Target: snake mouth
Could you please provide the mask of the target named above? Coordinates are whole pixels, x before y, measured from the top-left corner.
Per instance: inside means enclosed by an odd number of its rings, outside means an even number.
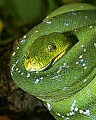
[[[42,62],[37,63],[37,62],[32,61],[31,59],[27,60],[25,60],[24,65],[26,70],[29,71],[43,71],[48,70],[51,66],[55,64],[56,61],[57,63],[57,60],[61,58],[65,53],[65,51],[62,52],[51,60],[52,61],[47,62],[49,63],[45,65],[44,66]],[[42,66],[44,67],[41,67]]]
[[[40,69],[40,64],[41,63],[37,64],[34,62],[29,61],[25,61],[24,65],[26,70],[29,71],[42,71],[46,70],[50,67],[51,67],[52,64],[54,60],[53,58],[47,65],[41,68]]]

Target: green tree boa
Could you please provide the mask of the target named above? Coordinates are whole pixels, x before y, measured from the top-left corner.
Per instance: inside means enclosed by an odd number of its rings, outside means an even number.
[[[75,4],[70,4],[62,7],[56,10],[44,19],[42,23],[41,23],[35,27],[25,35],[16,47],[12,55],[10,64],[11,74],[14,81],[18,86],[28,93],[33,95],[44,101],[47,107],[57,120],[77,120],[75,119],[82,120],[96,120],[96,7],[88,4],[78,3],[73,3]]]

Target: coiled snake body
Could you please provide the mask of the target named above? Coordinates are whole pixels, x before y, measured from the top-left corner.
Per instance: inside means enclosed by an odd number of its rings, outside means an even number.
[[[57,120],[77,120],[75,119],[82,120],[96,120],[96,7],[88,4],[78,3],[73,3],[75,4],[70,4],[62,7],[56,10],[44,19],[42,23],[41,23],[35,27],[25,35],[16,47],[12,55],[11,60],[10,66],[11,72],[12,77],[15,83],[25,91],[35,96],[44,101],[47,107]]]

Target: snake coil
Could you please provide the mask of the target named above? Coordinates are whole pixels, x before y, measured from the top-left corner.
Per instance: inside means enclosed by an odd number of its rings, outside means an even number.
[[[75,4],[70,4],[62,7],[56,10],[44,19],[40,24],[35,27],[25,35],[16,47],[12,55],[10,64],[11,74],[14,81],[18,86],[28,93],[33,95],[44,101],[45,101],[47,107],[57,120],[77,120],[75,119],[82,120],[96,120],[96,7],[88,4],[80,3],[73,3]]]

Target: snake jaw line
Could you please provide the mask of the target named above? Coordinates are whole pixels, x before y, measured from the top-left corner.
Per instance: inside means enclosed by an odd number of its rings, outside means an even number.
[[[62,57],[66,52],[67,51],[64,51],[62,52],[49,62],[48,64],[44,66],[43,65],[43,63],[39,62],[41,63],[37,64],[34,62],[33,63],[31,59],[29,60],[25,60],[24,65],[26,70],[31,72],[34,71],[43,71],[49,68],[50,68],[50,66],[54,65],[56,61]],[[42,66],[44,67],[39,67]]]

